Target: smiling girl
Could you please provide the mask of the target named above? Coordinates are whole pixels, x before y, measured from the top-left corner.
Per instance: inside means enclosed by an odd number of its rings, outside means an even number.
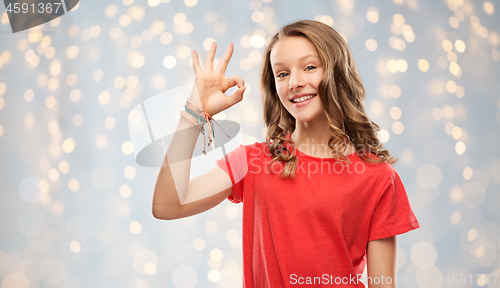
[[[190,180],[190,160],[181,161],[172,159],[189,159],[193,152],[203,121],[241,101],[245,90],[243,78],[224,76],[233,51],[231,43],[215,69],[213,65],[216,49],[214,42],[205,61],[204,70],[200,66],[197,53],[193,50],[193,67],[196,74],[195,88],[178,125],[177,131],[165,155],[165,165],[160,170],[153,197],[153,215],[159,219],[179,219],[200,213],[217,205],[226,198],[234,203],[243,203],[243,273],[244,287],[292,287],[302,284],[320,286],[365,287],[358,279],[367,265],[369,287],[396,287],[397,235],[420,227],[410,205],[406,191],[398,173],[392,166],[396,162],[376,136],[379,127],[367,117],[364,106],[365,91],[349,48],[341,36],[331,27],[319,22],[304,20],[283,27],[270,41],[264,55],[261,82],[265,123],[267,127],[266,142],[242,145],[218,161],[212,171]],[[239,88],[233,95],[227,96],[223,93],[235,85]]]

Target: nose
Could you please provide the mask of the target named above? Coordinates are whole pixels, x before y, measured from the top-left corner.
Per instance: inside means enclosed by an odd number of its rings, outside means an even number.
[[[298,88],[302,88],[305,84],[304,85],[304,81],[300,74],[301,73],[292,73],[289,78],[290,80],[289,85],[289,89],[293,90]]]

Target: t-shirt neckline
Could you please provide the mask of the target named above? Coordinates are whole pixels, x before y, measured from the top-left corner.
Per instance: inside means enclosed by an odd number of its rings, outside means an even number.
[[[301,151],[294,145],[295,149],[295,151],[297,151],[299,155],[304,157],[309,158],[320,161],[326,161],[324,160],[331,161],[333,160],[338,161],[333,157],[324,158],[312,156],[305,153]],[[347,155],[343,155],[348,159],[357,155],[358,151],[355,152]],[[287,139],[291,140],[291,133],[289,133],[284,137]],[[292,152],[291,150],[290,152]]]

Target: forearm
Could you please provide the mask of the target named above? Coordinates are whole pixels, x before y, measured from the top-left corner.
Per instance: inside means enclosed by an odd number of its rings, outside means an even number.
[[[369,288],[396,288],[397,246],[397,239],[395,235],[387,238],[372,241],[368,242],[367,251],[367,257],[368,263],[367,268],[368,276],[367,283]]]
[[[171,218],[176,210],[175,209],[181,205],[187,194],[190,175],[191,160],[198,136],[201,130],[182,117],[180,118],[176,131],[166,152],[163,160],[162,167],[160,168],[153,196],[153,215],[157,218]],[[188,115],[190,113],[183,113],[192,120],[195,121],[195,117]]]

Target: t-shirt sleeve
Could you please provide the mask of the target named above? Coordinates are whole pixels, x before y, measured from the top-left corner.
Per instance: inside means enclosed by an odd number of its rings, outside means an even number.
[[[247,151],[248,147],[244,145],[239,145],[239,146],[220,159],[216,161],[216,165],[225,171],[229,176],[231,180],[232,184],[232,193],[227,199],[234,203],[239,203],[243,202],[243,194],[244,182],[243,180],[248,171]]]
[[[411,207],[406,190],[401,180],[399,175],[396,170],[391,176],[383,187],[376,207],[372,216],[369,232],[369,241],[380,239],[396,235],[402,234],[420,227],[416,217]]]

